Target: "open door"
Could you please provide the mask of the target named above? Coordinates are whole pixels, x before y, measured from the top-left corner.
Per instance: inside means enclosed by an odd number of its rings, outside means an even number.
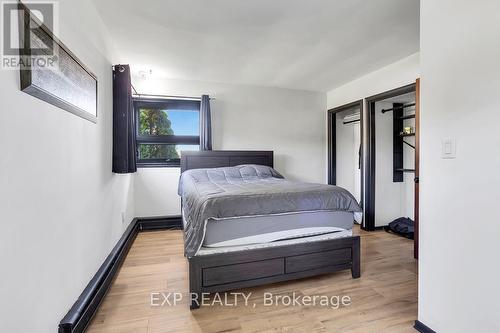
[[[420,80],[419,77],[416,81],[415,100],[415,181],[415,194],[414,198],[415,202],[414,207],[414,220],[415,224],[414,237],[414,258],[418,260],[419,244],[419,174],[420,138]]]

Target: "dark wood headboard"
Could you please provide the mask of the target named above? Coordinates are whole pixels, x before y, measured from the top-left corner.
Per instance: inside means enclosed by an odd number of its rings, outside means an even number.
[[[234,166],[244,164],[258,164],[273,167],[273,151],[183,151],[181,157],[181,173],[189,169],[225,167]]]

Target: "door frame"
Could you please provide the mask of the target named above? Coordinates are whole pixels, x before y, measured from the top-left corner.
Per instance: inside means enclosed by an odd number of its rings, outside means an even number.
[[[337,157],[336,150],[336,129],[337,113],[358,107],[360,110],[360,132],[361,154],[361,179],[360,183],[361,189],[360,195],[361,199],[360,207],[364,207],[364,181],[363,177],[364,163],[364,144],[363,140],[364,126],[364,100],[361,99],[356,101],[333,108],[332,108],[327,111],[328,132],[328,184],[333,185],[337,185],[336,168]]]
[[[412,92],[416,92],[416,83],[413,83],[397,88],[365,98],[367,107],[366,118],[366,129],[367,145],[366,149],[367,153],[366,159],[367,163],[364,169],[365,187],[364,220],[363,226],[366,231],[373,231],[379,229],[375,225],[375,190],[376,180],[375,167],[376,163],[375,130],[375,103],[383,100]]]
[[[420,106],[421,108],[420,99],[420,78],[417,78],[416,82],[415,97],[415,194],[414,217],[414,258],[418,260],[419,248],[419,209],[420,205],[419,196],[419,188],[420,166]]]

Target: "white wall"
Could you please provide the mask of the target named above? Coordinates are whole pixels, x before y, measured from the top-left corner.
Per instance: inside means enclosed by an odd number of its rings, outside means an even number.
[[[403,216],[404,194],[404,182],[393,182],[393,118],[392,113],[382,114],[381,110],[387,108],[392,108],[392,102],[387,102],[384,101],[376,103],[375,109],[375,208],[375,226],[377,227],[386,225],[395,219]]]
[[[139,168],[135,176],[135,210],[138,217],[146,217],[176,215],[180,215],[180,198],[177,193],[178,182],[180,175],[180,168]]]
[[[214,150],[275,150],[275,168],[290,179],[324,183],[326,170],[326,95],[322,93],[285,89],[191,81],[156,79],[152,77],[147,80],[133,78],[135,88],[141,93],[193,96],[208,94],[216,99],[211,102]],[[135,181],[136,215],[141,216],[175,215],[180,213],[180,202],[177,192],[179,168],[143,168],[138,171]]]
[[[404,173],[403,176],[404,185],[403,194],[403,200],[404,208],[403,206],[402,216],[407,217],[414,219],[415,205],[415,173]],[[415,169],[415,150],[404,143],[403,148],[403,167],[407,169]],[[403,122],[403,127],[411,127],[415,128],[415,119],[408,119]],[[415,137],[405,137],[405,141],[415,146]],[[405,112],[410,113],[409,108]]]
[[[361,189],[360,178],[359,160],[360,132],[360,122],[344,124],[344,117],[349,115],[358,114],[358,120],[360,111],[359,107],[352,110],[343,111],[336,114],[336,183],[337,185],[346,189],[352,193],[359,202]]]
[[[327,103],[328,109],[340,106],[374,95],[409,84],[414,83],[419,76],[420,71],[419,58],[419,52],[394,63],[334,89],[327,93]]]
[[[111,174],[112,120],[112,86],[110,42],[105,29],[90,1],[73,1],[65,0],[60,2],[60,38],[99,78],[98,124],[92,123],[20,91],[19,72],[0,70],[0,152],[0,207],[2,222],[0,241],[1,282],[0,287],[0,332],[55,332],[59,322],[75,301],[104,260],[134,215],[132,176]],[[121,212],[125,212],[125,224],[122,223]]]
[[[498,295],[500,295],[500,268],[498,256],[498,247],[500,232],[500,213],[498,209],[498,185],[500,181],[499,127],[500,119],[500,45],[497,41],[500,34],[500,2],[496,0],[486,0],[477,2],[445,0],[439,1],[423,0],[421,10],[421,62],[422,76],[421,111],[421,167],[420,182],[421,194],[419,284],[419,320],[439,333],[482,332],[500,332]],[[441,140],[445,137],[455,138],[457,143],[457,158],[449,160],[441,159]]]

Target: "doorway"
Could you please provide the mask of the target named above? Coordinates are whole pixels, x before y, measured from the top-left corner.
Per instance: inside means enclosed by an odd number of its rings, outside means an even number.
[[[419,124],[418,82],[370,97],[366,99],[367,149],[366,180],[365,224],[366,230],[373,230],[384,227],[394,220],[400,218],[408,218],[414,221],[415,235],[415,258],[418,258],[418,206]]]
[[[328,183],[331,185],[338,185],[350,191],[363,208],[363,178],[362,174],[363,166],[363,151],[362,147],[363,119],[363,100],[359,100],[345,105],[328,110]]]

